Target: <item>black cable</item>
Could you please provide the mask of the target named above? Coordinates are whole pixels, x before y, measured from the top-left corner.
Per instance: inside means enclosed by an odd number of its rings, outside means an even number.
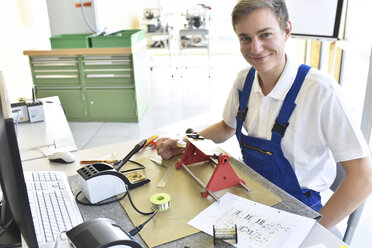
[[[157,213],[157,211],[149,212],[145,213],[136,208],[131,198],[128,187],[125,183],[126,191],[126,193],[121,197],[117,199],[106,202],[104,202],[93,204],[85,202],[82,202],[82,201],[78,199],[78,197],[82,192],[81,190],[75,197],[75,199],[78,203],[89,206],[100,206],[104,205],[118,201],[120,201],[123,199],[128,195],[128,198],[132,207],[136,210],[135,211],[143,215],[151,215],[147,220],[140,225],[131,230],[129,233],[132,237],[136,235]]]
[[[156,211],[145,213],[137,209],[134,204],[131,198],[128,187],[126,184],[126,188],[129,200],[133,208],[139,213],[143,215],[150,215],[155,213]]]
[[[153,213],[145,222],[131,230],[130,232],[129,230],[129,233],[132,237],[136,235],[145,225],[146,224],[157,214],[157,211],[154,211]]]
[[[0,234],[0,238],[6,231],[6,229],[2,226],[0,226],[1,227]]]
[[[147,168],[142,164],[136,161],[130,160],[127,161],[130,162],[140,166],[142,168],[137,168],[126,170],[120,171],[121,173],[125,173],[138,170],[143,170]]]
[[[77,198],[82,192],[83,191],[79,191],[75,197],[75,200],[80,204],[88,206],[100,206],[108,204],[119,201],[123,200],[127,194],[132,207],[139,213],[143,215],[150,215],[155,213],[156,211],[146,213],[141,211],[135,207],[135,206],[130,196],[128,186],[126,185],[125,184],[127,192],[121,197],[110,201],[96,203],[94,204],[88,202],[84,202]]]
[[[4,223],[6,224],[0,226],[2,229],[1,231],[0,229],[0,237],[6,233],[6,232],[9,227],[13,222],[13,218],[10,218],[7,223]],[[0,247],[2,247],[1,244]],[[9,246],[12,247],[14,246]]]
[[[127,191],[122,197],[114,199],[110,201],[106,201],[92,204],[93,203],[85,202],[81,201],[78,197],[82,192],[81,190],[80,193],[79,191],[75,197],[76,202],[77,202],[83,205],[90,206],[101,206],[112,203],[119,201],[120,201],[125,198],[125,197],[128,193]]]
[[[143,170],[145,169],[143,168],[133,168],[135,169],[123,170],[125,171],[120,171],[120,173],[127,173],[132,171]]]
[[[136,161],[132,160],[128,160],[128,162],[130,162],[136,164],[140,166],[144,169],[146,168],[144,165]]]

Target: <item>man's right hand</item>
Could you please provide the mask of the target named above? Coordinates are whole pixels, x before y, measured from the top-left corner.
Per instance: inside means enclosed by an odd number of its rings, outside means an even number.
[[[174,139],[166,137],[162,137],[162,138],[157,139],[156,143],[157,143],[156,147],[157,153],[160,157],[161,155],[162,159],[164,159],[166,160],[171,158],[176,155],[182,154],[184,152],[185,148],[183,147],[178,147],[177,144],[178,139]]]

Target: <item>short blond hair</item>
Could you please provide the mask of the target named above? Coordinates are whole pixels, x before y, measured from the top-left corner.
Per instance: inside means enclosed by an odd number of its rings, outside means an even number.
[[[235,31],[235,26],[240,19],[241,18],[248,15],[255,10],[259,8],[267,8],[271,9],[277,18],[281,28],[284,30],[287,26],[287,23],[289,19],[289,14],[284,0],[240,0],[235,6],[231,14],[232,18],[232,24]]]

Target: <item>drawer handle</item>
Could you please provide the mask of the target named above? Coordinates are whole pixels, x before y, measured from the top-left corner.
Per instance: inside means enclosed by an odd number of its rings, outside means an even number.
[[[88,89],[134,89],[134,86],[95,86],[91,87],[93,86],[89,86],[85,88]]]
[[[120,60],[126,59],[126,60],[130,59],[130,55],[124,56],[120,55],[114,56],[116,55],[110,56],[104,56],[100,55],[102,56],[92,55],[86,55],[88,56],[83,56],[84,60],[113,60],[118,59],[116,60],[122,59]]]
[[[90,74],[85,77],[89,78],[129,78],[132,76],[129,74]]]
[[[76,62],[71,62],[73,61],[69,62],[38,62],[35,61],[31,63],[36,67],[54,66],[74,66],[78,63]]]
[[[37,89],[38,90],[58,90],[65,89],[69,90],[69,89],[73,90],[77,89],[81,89],[81,87],[66,86],[54,87],[42,87],[38,86]]]
[[[130,60],[119,60],[121,61],[117,60],[119,61],[88,61],[90,62],[85,61],[84,64],[87,65],[128,65],[130,62]]]
[[[59,73],[64,72],[78,72],[78,70],[76,69],[69,69],[65,70],[34,70],[35,73],[49,73],[47,72],[51,73],[55,72]]]
[[[123,68],[121,69],[84,69],[85,72],[130,72],[133,70],[131,69],[127,69]]]
[[[35,78],[38,79],[61,79],[74,78],[78,78],[78,76],[76,75],[36,75]]]
[[[33,56],[31,57],[32,61],[39,62],[60,61],[58,62],[69,61],[67,62],[76,60],[76,56],[60,56],[56,57],[50,56],[39,56],[35,57]]]

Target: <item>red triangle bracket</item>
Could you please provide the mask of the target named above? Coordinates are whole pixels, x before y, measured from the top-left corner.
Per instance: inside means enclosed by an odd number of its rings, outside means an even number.
[[[202,193],[203,198],[204,197],[208,196],[208,191],[214,192],[232,187],[241,185],[241,183],[245,184],[244,180],[243,180],[239,178],[230,164],[228,155],[224,154],[220,154],[218,158],[218,163],[212,174],[206,187],[206,191]]]
[[[216,166],[209,180],[207,185],[201,190],[201,194],[204,198],[210,195],[216,200],[218,200],[213,193],[214,192],[236,186],[242,186],[249,191],[245,184],[244,180],[240,179],[234,170],[229,162],[229,156],[225,154],[221,153],[218,157],[218,161]],[[214,156],[205,154],[201,151],[193,144],[189,142],[186,147],[185,151],[183,155],[176,165],[176,169],[181,169],[183,164],[184,166],[192,164],[211,160]],[[188,170],[189,173],[195,178],[197,178],[192,172]],[[198,181],[202,181],[200,179]],[[204,187],[202,182],[203,187]]]
[[[187,165],[205,161],[208,161],[210,157],[211,156],[206,155],[202,152],[194,145],[190,142],[188,142],[184,153],[180,160],[176,163],[176,167],[177,169],[181,169],[182,168],[181,164]]]

